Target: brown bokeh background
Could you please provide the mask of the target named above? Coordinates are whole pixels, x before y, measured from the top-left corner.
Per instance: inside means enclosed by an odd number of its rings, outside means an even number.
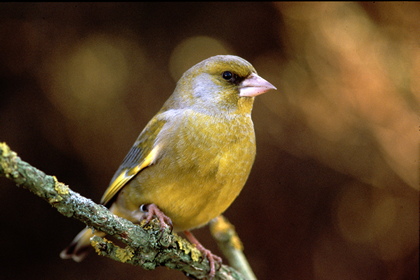
[[[114,172],[139,133],[171,93],[179,76],[189,67],[203,59],[216,54],[236,54],[250,61],[262,76],[277,86],[278,91],[266,93],[256,99],[253,114],[257,137],[258,154],[250,177],[242,193],[225,214],[235,226],[244,244],[247,257],[259,279],[286,279],[407,280],[418,279],[419,235],[419,200],[420,4],[416,2],[354,3],[292,3],[0,3],[0,141],[6,141],[23,159],[98,202]],[[148,271],[93,255],[80,264],[59,259],[58,254],[83,226],[80,222],[64,218],[42,200],[0,178],[1,264],[0,279],[185,279],[182,273],[164,268]],[[206,227],[195,231],[196,236],[210,249],[219,252]]]

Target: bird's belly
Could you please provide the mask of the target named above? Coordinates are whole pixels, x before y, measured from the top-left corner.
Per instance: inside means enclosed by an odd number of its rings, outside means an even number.
[[[142,204],[154,203],[172,220],[175,231],[182,231],[202,226],[225,211],[239,194],[247,179],[254,159],[255,149],[251,144],[249,150],[241,148],[242,153],[231,151],[207,161],[189,166],[179,166],[174,163],[168,164],[161,161],[159,165],[147,167],[123,189],[117,203],[124,203],[124,207],[135,211]]]
[[[182,127],[171,126],[166,133],[171,136],[164,138],[172,140],[159,142],[163,149],[155,163],[142,170],[120,192],[117,202],[123,209],[136,210],[140,205],[154,203],[172,220],[175,230],[186,230],[202,226],[225,211],[239,194],[249,175],[255,156],[255,139],[252,122],[249,116],[238,116],[228,119],[203,116],[195,113],[191,116],[187,114]],[[176,129],[176,133],[171,133],[170,129]]]
[[[237,196],[242,188],[242,185],[232,186],[221,186],[211,185],[207,183],[202,183],[198,186],[169,186],[171,193],[170,197],[165,196],[155,196],[153,200],[163,211],[167,215],[172,219],[175,231],[181,231],[200,227],[206,224],[212,219],[224,212]],[[219,187],[219,191],[209,191],[215,187]],[[188,195],[184,194],[186,190],[190,193]],[[178,191],[183,188],[185,190]],[[200,187],[200,191],[196,189]]]

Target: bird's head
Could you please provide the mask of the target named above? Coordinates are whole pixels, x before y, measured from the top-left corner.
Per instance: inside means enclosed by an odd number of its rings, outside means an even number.
[[[210,111],[227,109],[232,112],[237,110],[247,113],[251,112],[254,97],[272,89],[276,89],[273,85],[258,75],[254,67],[247,61],[237,56],[229,55],[217,55],[209,58],[197,64],[185,72],[178,82],[173,97],[180,107],[194,107],[206,111]]]

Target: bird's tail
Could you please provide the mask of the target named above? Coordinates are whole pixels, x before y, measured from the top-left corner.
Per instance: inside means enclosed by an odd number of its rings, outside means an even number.
[[[81,231],[65,249],[60,253],[60,257],[63,259],[72,259],[77,262],[81,262],[88,254],[89,253],[91,248],[92,248],[90,244],[90,238],[94,235],[104,236],[103,235],[105,234],[101,232],[95,232],[95,234],[93,233],[92,229],[88,228],[85,228],[85,229]]]

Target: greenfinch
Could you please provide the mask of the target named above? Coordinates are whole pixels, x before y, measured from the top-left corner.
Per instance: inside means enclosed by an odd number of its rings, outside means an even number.
[[[210,263],[210,277],[215,276],[215,262],[221,262],[220,258],[206,249],[197,241],[189,230],[206,225],[210,220],[222,214],[231,204],[241,191],[247,179],[254,161],[256,151],[255,136],[251,113],[255,96],[276,88],[270,83],[259,76],[253,66],[247,61],[237,56],[229,55],[217,55],[209,58],[197,64],[185,72],[178,82],[173,93],[160,110],[150,121],[140,134],[116,172],[102,198],[101,202],[117,215],[137,223],[144,219],[148,222],[155,216],[159,219],[161,227],[170,226],[176,231],[183,231],[188,239],[197,246]],[[71,258],[76,261],[80,261],[85,257],[93,232],[86,228],[76,236],[72,243],[59,254],[64,259]],[[94,232],[98,235],[103,233]]]

